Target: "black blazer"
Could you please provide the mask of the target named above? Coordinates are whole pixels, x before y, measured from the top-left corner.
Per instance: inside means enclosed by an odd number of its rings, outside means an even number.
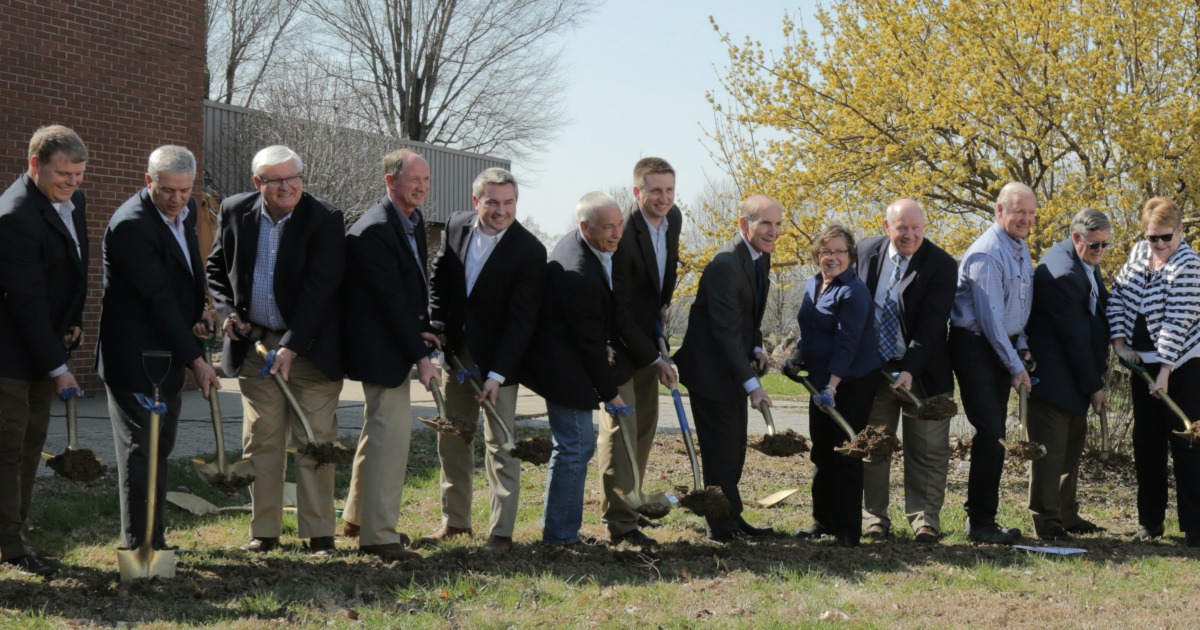
[[[750,250],[740,235],[719,251],[702,272],[696,298],[691,308],[687,330],[680,348],[674,356],[681,382],[689,389],[715,400],[728,401],[744,399],[746,395],[742,385],[755,375],[751,366],[754,348],[762,345],[761,314],[755,310],[755,272]],[[764,270],[769,279],[771,262],[769,253],[764,253]]]
[[[899,283],[899,304],[901,333],[907,345],[900,369],[909,372],[929,396],[953,392],[954,386],[947,344],[949,320],[957,285],[957,264],[953,257],[926,238],[909,262]],[[873,301],[878,286],[881,281],[881,271],[887,258],[890,239],[884,235],[860,240],[857,246],[857,271],[869,290]]]
[[[478,222],[478,213],[468,211],[454,214],[447,223],[441,247],[433,264],[431,283],[431,320],[442,323],[449,348],[459,348],[465,343],[485,379],[489,371],[504,376],[506,385],[517,385],[519,367],[535,331],[545,286],[547,252],[543,244],[518,222],[514,221],[497,243],[478,275],[471,294],[467,296],[465,263],[471,230]]]
[[[649,366],[659,355],[656,343],[656,327],[661,309],[670,304],[676,283],[682,214],[676,206],[672,206],[667,215],[667,258],[660,291],[657,263],[650,229],[636,202],[626,214],[622,238],[613,258],[613,285],[617,306],[617,326],[620,337],[632,356],[633,364],[639,368]]]
[[[415,257],[396,210],[388,197],[384,196],[356,221],[348,232],[346,253],[347,271],[344,287],[344,358],[349,379],[396,388],[406,381],[412,365],[430,353],[420,334],[428,329],[428,280]],[[420,260],[428,260],[424,221],[415,226],[414,235]]]
[[[615,324],[615,300],[606,280],[603,266],[576,229],[560,238],[548,260],[545,294],[537,331],[523,362],[521,382],[549,401],[576,409],[594,409],[617,396],[617,386],[632,377],[633,367],[625,348],[617,338]],[[616,366],[609,368],[606,345],[611,345],[617,353]]]
[[[203,261],[196,234],[197,208],[193,199],[188,202],[189,215],[184,224],[190,263],[153,203],[147,189],[143,189],[119,207],[111,219],[103,240],[104,285],[97,364],[99,375],[113,388],[150,394],[153,387],[143,371],[141,353],[145,350],[169,350],[173,356],[170,373],[163,383],[164,391],[180,391],[184,381],[184,369],[203,354],[200,342],[191,327],[200,320],[205,302],[205,281]],[[150,370],[162,369],[150,364]]]
[[[1034,273],[1034,291],[1031,314],[1026,328],[1030,349],[1037,363],[1035,375],[1040,381],[1033,387],[1031,395],[1074,415],[1087,415],[1091,394],[1104,388],[1103,378],[1107,363],[1109,343],[1109,327],[1105,312],[1109,293],[1106,289],[1098,267],[1093,269],[1098,290],[1096,313],[1089,312],[1091,284],[1070,238],[1056,244],[1044,255]]]
[[[287,326],[281,344],[312,361],[326,377],[335,380],[343,376],[341,353],[339,292],[345,263],[345,232],[342,212],[329,203],[305,192],[284,230],[276,260],[274,287],[275,300]],[[233,195],[222,202],[220,224],[207,264],[208,285],[221,321],[235,311],[243,321],[248,322],[262,202],[260,192]],[[236,376],[252,343],[244,341],[233,342],[226,336],[223,347],[222,366],[226,376]]]
[[[65,225],[48,198],[41,192],[28,174],[24,174],[0,196],[0,338],[0,376],[20,380],[36,380],[64,364],[67,357],[61,338],[73,326],[82,326],[82,314],[87,291],[88,244],[86,218],[86,201],[82,191],[76,191],[71,200],[75,207],[72,217],[79,244],[78,251]]]

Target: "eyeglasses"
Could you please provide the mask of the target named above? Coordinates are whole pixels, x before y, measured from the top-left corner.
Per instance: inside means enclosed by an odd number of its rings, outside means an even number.
[[[1112,244],[1108,241],[1098,241],[1094,242],[1085,240],[1083,242],[1087,244],[1087,249],[1094,251],[1101,250],[1105,249]]]
[[[285,178],[271,179],[260,177],[259,179],[260,185],[273,188],[279,188],[285,183],[290,187],[295,187],[301,185],[305,179],[302,173]]]
[[[818,250],[818,257],[822,259],[837,256],[841,256],[849,254],[849,249],[839,249],[835,250]]]
[[[1145,235],[1146,240],[1151,243],[1156,243],[1160,241],[1160,240],[1164,243],[1170,243],[1176,233],[1172,232],[1167,234],[1151,235],[1149,234]]]

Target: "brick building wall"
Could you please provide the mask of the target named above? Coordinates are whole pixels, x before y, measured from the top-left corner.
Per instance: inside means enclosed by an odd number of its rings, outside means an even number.
[[[56,0],[46,1],[0,0],[0,185],[7,188],[27,167],[28,140],[37,127],[53,123],[68,125],[81,135],[90,151],[83,187],[88,201],[89,289],[84,318],[84,344],[75,356],[74,367],[89,395],[99,393],[101,386],[93,371],[101,297],[101,242],[108,220],[118,206],[144,185],[145,160],[155,147],[170,143],[188,147],[202,160],[205,59],[205,0]]]

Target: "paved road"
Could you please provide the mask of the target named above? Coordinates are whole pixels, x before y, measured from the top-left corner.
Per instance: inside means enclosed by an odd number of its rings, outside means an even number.
[[[215,452],[215,444],[209,405],[197,391],[184,392],[178,437],[172,457],[179,458]],[[114,444],[104,391],[90,391],[87,398],[77,401],[79,421],[79,447],[91,449],[111,464],[114,460]],[[223,389],[220,396],[226,445],[229,450],[237,450],[240,444],[242,424],[242,408],[237,379],[222,379]],[[346,380],[338,408],[339,427],[343,436],[356,437],[361,429],[364,399],[361,384]],[[778,430],[791,429],[808,436],[807,401],[774,401],[773,418]],[[547,428],[544,400],[523,387],[518,398],[517,413],[526,418],[519,421],[519,426]],[[45,450],[52,453],[62,453],[66,444],[66,430],[62,405],[55,404]],[[677,434],[679,430],[672,400],[668,395],[659,398],[660,412],[660,432]],[[413,411],[415,417],[434,417],[436,413],[431,395],[413,384]],[[758,413],[750,412],[749,434],[756,435],[765,433],[765,423]],[[413,421],[413,432],[429,430],[423,424]],[[954,429],[960,432],[964,423],[961,419],[955,422]],[[40,476],[54,474],[44,466],[39,471]],[[684,400],[690,419],[691,413],[686,395]]]

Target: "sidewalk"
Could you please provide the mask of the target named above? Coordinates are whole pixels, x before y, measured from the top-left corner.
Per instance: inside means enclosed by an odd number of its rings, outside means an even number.
[[[178,434],[172,458],[181,458],[213,453],[216,449],[209,404],[197,390],[184,392]],[[78,447],[91,449],[111,465],[115,460],[114,440],[104,391],[86,391],[88,397],[77,401],[79,432]],[[223,418],[223,431],[227,450],[240,450],[242,428],[242,407],[237,379],[222,379],[222,388],[219,399]],[[362,426],[364,398],[360,382],[346,380],[338,407],[338,420],[341,435],[356,439]],[[807,403],[803,401],[774,401],[773,418],[778,431],[790,428],[801,434],[808,435]],[[548,428],[543,399],[522,387],[517,402],[518,427]],[[66,444],[66,428],[63,404],[56,403],[53,408],[49,431],[44,450],[56,454],[64,452]],[[414,421],[413,432],[430,430],[414,418],[437,416],[431,394],[414,383],[412,388]],[[664,395],[659,398],[659,433],[680,433],[672,398]],[[749,418],[749,435],[758,435],[767,432],[761,414],[751,411]],[[694,429],[689,401],[685,395],[684,402],[690,425]],[[53,475],[52,471],[42,465],[38,475]]]

